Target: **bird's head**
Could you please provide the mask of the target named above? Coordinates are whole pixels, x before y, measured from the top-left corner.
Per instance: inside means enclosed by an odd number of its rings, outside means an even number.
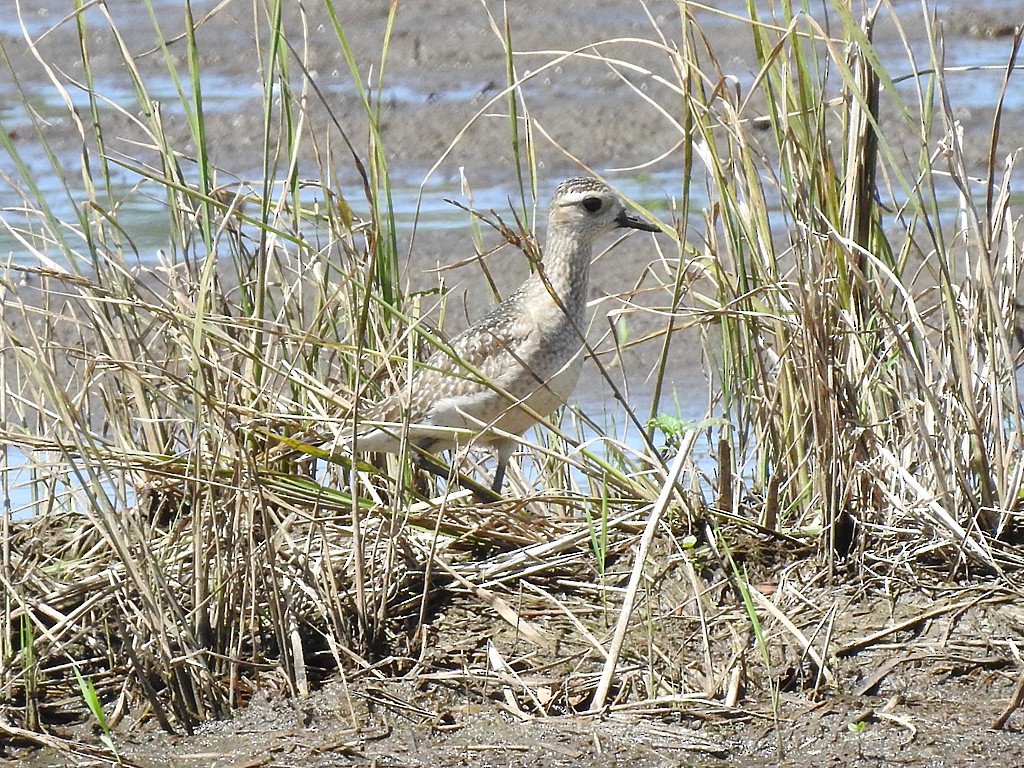
[[[579,177],[561,182],[552,198],[549,209],[549,234],[554,229],[571,232],[577,237],[592,242],[600,236],[624,227],[648,231],[659,231],[658,227],[627,209],[618,194],[606,183],[594,177]]]

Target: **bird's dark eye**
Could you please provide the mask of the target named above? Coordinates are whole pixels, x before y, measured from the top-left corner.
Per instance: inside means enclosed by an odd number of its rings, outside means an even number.
[[[595,213],[601,209],[602,205],[602,200],[597,197],[587,197],[582,202],[583,207],[590,213]]]

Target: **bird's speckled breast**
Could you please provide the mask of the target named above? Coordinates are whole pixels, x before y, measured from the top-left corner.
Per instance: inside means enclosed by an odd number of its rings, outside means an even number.
[[[493,373],[492,383],[499,392],[489,387],[477,388],[434,401],[427,420],[433,424],[471,428],[490,424],[505,432],[519,434],[535,423],[536,419],[531,413],[544,417],[564,404],[572,392],[580,376],[583,358],[581,341],[575,326],[559,306],[535,306],[533,312],[517,313],[513,328],[504,327],[501,353],[490,357],[483,373]]]

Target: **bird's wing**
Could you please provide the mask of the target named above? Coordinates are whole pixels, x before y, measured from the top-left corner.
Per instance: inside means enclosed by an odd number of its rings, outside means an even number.
[[[449,349],[439,349],[418,369],[405,393],[410,417],[414,419],[423,416],[434,403],[455,397],[468,397],[502,388],[504,380],[519,373],[519,353],[533,329],[532,324],[521,320],[512,322],[497,312],[492,314],[453,339]]]

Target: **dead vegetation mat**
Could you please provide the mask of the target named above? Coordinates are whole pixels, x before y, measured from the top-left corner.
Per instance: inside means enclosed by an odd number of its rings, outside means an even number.
[[[358,522],[366,558],[360,587],[353,571],[353,519],[334,508],[303,517],[293,508],[271,506],[238,558],[262,557],[263,576],[286,591],[287,615],[252,615],[231,667],[183,648],[168,649],[171,674],[157,667],[141,610],[135,558],[118,559],[86,519],[76,526],[42,515],[11,531],[8,574],[28,598],[9,615],[29,612],[49,629],[33,642],[36,678],[8,678],[0,724],[7,759],[156,765],[160,754],[184,750],[198,766],[213,756],[240,765],[333,764],[340,754],[352,762],[403,765],[512,765],[595,764],[609,753],[642,764],[709,764],[732,757],[818,764],[876,753],[881,765],[898,751],[909,765],[930,749],[964,760],[966,744],[983,756],[1021,754],[1024,612],[1017,574],[945,568],[934,550],[897,570],[899,535],[841,558],[827,557],[808,539],[774,533],[731,517],[675,513],[665,518],[653,543],[604,707],[591,712],[649,507],[625,508],[605,525],[604,544],[569,499],[541,498],[487,505],[459,492],[397,513],[383,510]],[[193,593],[191,550],[179,546],[193,531],[186,512],[149,522],[153,561],[178,592]],[[206,664],[208,692],[223,708],[190,711],[174,700],[188,690],[175,666]],[[109,718],[117,754],[99,742],[100,731],[84,703],[73,670],[90,678]],[[214,645],[215,619],[190,642]],[[333,581],[334,604],[323,599],[326,577]]]

